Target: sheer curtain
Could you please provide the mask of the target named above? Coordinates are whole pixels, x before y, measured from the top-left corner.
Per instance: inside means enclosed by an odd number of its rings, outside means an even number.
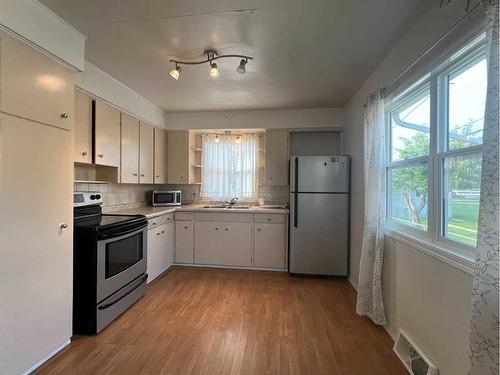
[[[486,14],[485,28],[487,41],[488,80],[483,139],[483,153],[481,177],[480,207],[479,216],[478,233],[472,296],[472,310],[470,340],[471,375],[490,375],[499,373],[499,246],[499,204],[499,66],[499,0],[481,0]]]
[[[360,315],[368,316],[374,323],[381,325],[386,324],[382,294],[382,284],[381,280],[384,246],[383,228],[385,211],[385,146],[384,100],[382,89],[368,97],[364,115],[364,187],[370,191],[365,191],[364,208],[364,229],[359,274],[356,312]]]
[[[250,134],[244,135],[220,135],[217,137],[213,135],[203,135],[203,158],[202,179],[201,196],[208,199],[221,200],[230,199],[237,196],[240,200],[257,200],[258,158],[258,135]]]

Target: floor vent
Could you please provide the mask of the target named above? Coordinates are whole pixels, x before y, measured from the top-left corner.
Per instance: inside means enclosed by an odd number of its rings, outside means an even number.
[[[398,336],[393,349],[396,354],[402,362],[411,375],[438,375],[438,368],[434,363],[409,336],[403,329],[400,329]]]

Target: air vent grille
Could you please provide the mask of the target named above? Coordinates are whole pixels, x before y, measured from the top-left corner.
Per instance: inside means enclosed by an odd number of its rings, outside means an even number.
[[[438,368],[434,363],[423,351],[420,346],[416,344],[414,340],[406,333],[404,329],[400,329],[398,336],[393,349],[396,354],[405,366],[411,375],[438,375]]]

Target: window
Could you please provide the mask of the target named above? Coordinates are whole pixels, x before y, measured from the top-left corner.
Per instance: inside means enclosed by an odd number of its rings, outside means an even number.
[[[472,255],[471,249],[476,246],[479,204],[482,146],[482,135],[486,97],[487,75],[484,38],[477,38],[462,50],[447,59],[444,63],[394,99],[389,105],[386,115],[388,140],[387,151],[387,225],[399,230],[447,247],[468,256]]]
[[[242,200],[255,200],[257,196],[258,160],[258,135],[251,134],[239,135],[204,135],[202,141],[203,157],[202,180],[201,196],[209,199],[220,200],[226,200],[236,197]]]

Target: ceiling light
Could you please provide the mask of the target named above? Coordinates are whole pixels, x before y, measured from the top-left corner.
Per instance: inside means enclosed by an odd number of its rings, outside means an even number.
[[[181,73],[182,69],[180,66],[176,65],[176,67],[172,70],[170,72],[170,76],[176,80],[178,80],[180,76],[180,71]]]
[[[237,68],[236,71],[239,73],[244,74],[246,71],[246,67],[245,67],[248,61],[249,60],[243,59],[241,59],[240,63]]]
[[[219,138],[217,134],[215,137],[215,141],[214,139],[215,143],[219,143]]]
[[[211,66],[211,68],[209,72],[209,76],[214,79],[218,78],[219,76],[219,72],[216,63],[212,63]]]
[[[236,142],[238,145],[241,141],[239,136],[237,137],[235,142]]]
[[[219,59],[226,58],[241,58],[240,63],[237,68],[236,71],[242,74],[246,72],[246,65],[249,60],[253,60],[253,57],[244,55],[236,54],[220,55],[214,50],[207,50],[203,52],[205,56],[206,56],[204,60],[196,61],[189,60],[187,61],[177,60],[171,59],[170,61],[175,64],[175,69],[171,70],[170,74],[174,79],[178,80],[180,76],[181,69],[180,65],[198,65],[208,63],[210,66],[209,76],[214,79],[219,77],[219,73],[217,65],[214,61]]]

